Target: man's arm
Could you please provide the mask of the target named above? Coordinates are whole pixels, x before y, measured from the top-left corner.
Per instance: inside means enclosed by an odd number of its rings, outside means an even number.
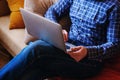
[[[120,6],[117,7],[116,6],[110,14],[109,19],[109,24],[107,30],[107,35],[106,33],[107,37],[107,42],[104,44],[96,46],[87,46],[88,56],[90,58],[102,59],[111,57],[116,53],[120,51],[119,48],[120,50]]]
[[[73,0],[58,0],[58,2],[57,2],[49,8],[44,16],[49,19],[55,22],[57,22],[59,18],[63,16],[64,15],[69,13],[69,10]]]

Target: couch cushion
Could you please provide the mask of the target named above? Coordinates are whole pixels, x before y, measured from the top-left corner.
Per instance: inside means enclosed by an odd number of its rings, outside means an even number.
[[[0,18],[0,41],[3,45],[12,55],[13,56],[14,56],[20,52],[21,50],[22,49],[26,46],[24,42],[24,29],[19,29],[9,30],[8,25],[9,27],[9,24],[10,16],[4,16]]]
[[[57,1],[58,0],[25,0],[25,3],[24,8],[31,11],[41,15],[45,15],[44,14],[49,7]]]
[[[8,5],[6,0],[0,0],[0,16],[3,16],[9,14],[10,12]]]
[[[11,12],[10,17],[10,21],[9,28],[12,29],[20,28],[24,28],[24,24],[21,14],[20,15],[20,10],[19,9],[24,6],[24,0],[7,0],[9,8],[10,8]]]

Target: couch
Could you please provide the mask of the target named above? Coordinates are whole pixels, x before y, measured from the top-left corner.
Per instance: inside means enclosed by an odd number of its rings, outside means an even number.
[[[0,42],[9,52],[12,56],[13,56],[17,55],[20,51],[22,49],[27,45],[24,43],[24,32],[25,34],[24,28],[18,29],[12,29],[12,31],[9,27],[10,21],[10,10],[8,6],[8,4],[6,0],[0,0],[0,8],[1,6],[0,10],[3,12],[0,12]]]
[[[11,9],[9,4],[12,4],[6,1],[11,1],[9,0],[0,0],[0,7],[2,7],[5,9],[0,9],[2,11],[2,15],[0,11],[0,42],[9,52],[13,57],[17,55],[26,45],[27,47],[27,42],[31,40],[34,40],[35,38],[29,35],[26,38],[25,36],[26,34],[24,26],[17,28],[12,28],[8,27],[10,26],[11,17],[11,13],[13,9]],[[119,55],[115,57],[110,60],[106,60],[104,69],[97,75],[93,77],[85,79],[88,80],[120,80],[120,57]],[[25,0],[24,7],[24,8],[41,15],[43,15],[47,9],[50,5],[55,4],[53,3],[57,1],[58,0]],[[72,79],[59,77],[53,77],[55,78],[50,78],[50,80],[70,80]],[[66,19],[70,17],[65,17],[61,20],[63,21],[60,21],[61,25],[66,26],[66,24],[65,25],[62,23],[67,23],[70,22]],[[17,19],[17,17],[15,21],[19,20]],[[18,7],[22,7],[24,6],[20,6]],[[6,7],[7,6],[9,7]]]

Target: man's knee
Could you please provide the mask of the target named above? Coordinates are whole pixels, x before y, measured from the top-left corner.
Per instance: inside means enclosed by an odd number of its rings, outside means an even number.
[[[33,48],[45,46],[51,46],[49,44],[44,41],[40,40],[36,40],[38,41],[30,42],[30,45],[29,43],[28,47]]]
[[[41,52],[54,51],[55,48],[53,46],[46,42],[41,40],[38,40],[34,42],[31,42],[28,46],[29,49],[37,51],[39,50]]]

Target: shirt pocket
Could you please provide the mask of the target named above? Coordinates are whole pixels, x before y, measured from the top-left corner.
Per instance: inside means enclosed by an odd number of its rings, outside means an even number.
[[[107,19],[107,10],[103,9],[104,8],[99,8],[97,13],[94,19],[94,21],[95,23],[100,25],[101,24],[105,24],[105,23]]]
[[[77,17],[84,22],[87,23],[87,22],[93,24],[96,22],[96,18],[98,14],[99,10],[99,7],[98,7],[94,9],[88,6],[89,7],[80,7],[80,8],[77,14]]]
[[[88,7],[85,11],[87,12],[84,12],[84,14],[82,18],[85,22],[88,22],[94,25],[95,23],[95,25],[98,24],[100,25],[105,23],[105,22],[107,18],[106,13],[107,11],[104,9],[99,7],[93,8],[93,9],[89,7],[89,9]]]
[[[84,26],[84,23],[86,25],[86,24],[89,25],[90,27],[94,27],[95,29],[96,25],[102,25],[105,24],[105,21],[106,21],[107,17],[106,17],[106,12],[105,9],[102,9],[100,7],[92,8],[91,7],[82,7],[82,8],[79,8],[79,11],[77,12],[77,18],[79,18],[80,22],[83,23],[83,26]],[[91,25],[91,26],[90,25]]]

